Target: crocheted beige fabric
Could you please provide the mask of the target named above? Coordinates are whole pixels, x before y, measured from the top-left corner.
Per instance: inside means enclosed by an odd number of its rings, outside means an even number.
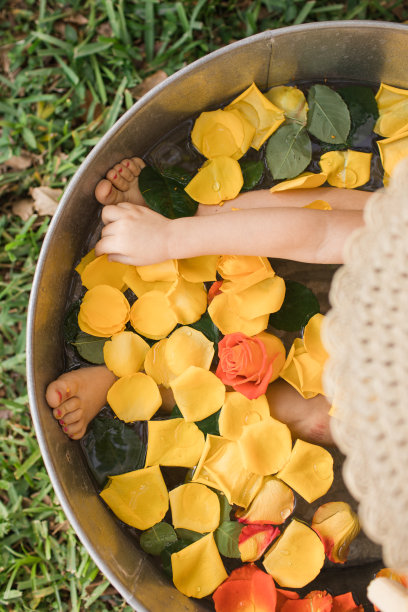
[[[388,188],[373,194],[366,207],[365,214],[366,225],[351,236],[345,248],[345,264],[335,274],[330,294],[332,309],[328,314],[324,332],[324,340],[331,355],[325,374],[325,384],[328,395],[334,402],[335,410],[332,426],[335,441],[346,456],[344,478],[350,491],[359,502],[359,512],[362,525],[368,536],[382,545],[384,561],[390,567],[408,569],[408,160],[399,165]]]

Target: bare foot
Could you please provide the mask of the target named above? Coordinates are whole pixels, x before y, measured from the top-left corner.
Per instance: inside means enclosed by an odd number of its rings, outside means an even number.
[[[54,418],[58,420],[64,432],[73,440],[77,440],[83,437],[89,423],[99,412],[106,402],[108,390],[116,380],[115,375],[104,366],[82,368],[65,373],[48,385],[46,392],[46,401],[52,409]]]
[[[288,425],[293,437],[312,443],[327,445],[333,445],[334,443],[330,428],[330,417],[329,412],[330,406],[326,399],[323,395],[317,395],[316,397],[306,400],[292,387],[283,380],[279,380],[268,386],[267,395],[271,416]]]
[[[108,171],[105,178],[98,183],[95,189],[95,198],[103,205],[114,205],[123,202],[128,202],[132,204],[144,205],[145,203],[138,186],[138,177],[141,171],[146,165],[142,159],[136,157],[123,160]]]

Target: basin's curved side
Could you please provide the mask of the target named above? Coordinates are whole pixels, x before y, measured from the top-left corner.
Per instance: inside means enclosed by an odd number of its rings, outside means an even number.
[[[79,445],[67,439],[53,418],[44,398],[45,387],[64,369],[62,325],[72,279],[72,270],[97,222],[99,211],[93,194],[96,183],[110,167],[125,157],[145,154],[152,144],[182,121],[205,109],[213,108],[242,91],[254,80],[261,89],[296,80],[321,80],[328,76],[360,82],[377,82],[384,78],[391,84],[408,88],[408,74],[404,70],[408,57],[408,29],[404,26],[372,22],[330,22],[287,28],[254,36],[229,46],[198,61],[169,78],[132,107],[103,138],[82,164],[66,191],[51,225],[40,255],[29,306],[27,341],[28,389],[33,420],[44,460],[54,487],[67,516],[84,545],[103,572],[134,609],[161,612],[164,608],[193,611],[205,610],[207,604],[182,597],[120,526],[99,498],[87,471]]]

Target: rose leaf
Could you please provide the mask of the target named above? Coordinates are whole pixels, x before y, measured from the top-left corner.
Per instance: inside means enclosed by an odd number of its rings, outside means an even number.
[[[241,191],[247,191],[253,189],[260,181],[263,175],[264,171],[264,163],[259,160],[246,160],[244,161],[239,161],[243,175],[244,183]]]
[[[215,413],[200,421],[194,422],[197,426],[205,435],[209,434],[214,435],[219,435],[219,429],[218,425],[220,410]]]
[[[241,556],[238,545],[239,536],[244,526],[239,523],[231,521],[223,521],[214,533],[215,540],[220,553],[221,554],[226,557],[233,558],[240,558]]]
[[[159,555],[168,545],[177,541],[177,535],[173,527],[169,524],[165,522],[160,522],[155,525],[141,534],[140,539],[140,547],[146,552],[153,555]]]
[[[200,539],[204,536],[204,534],[191,530],[183,528],[177,528],[176,531],[177,536],[179,540],[182,540],[187,542],[192,543]]]
[[[108,338],[92,336],[82,331],[79,331],[75,338],[71,343],[76,349],[81,357],[87,361],[94,364],[104,364],[103,347]]]
[[[139,187],[148,207],[168,218],[172,219],[194,215],[198,207],[198,203],[188,196],[180,182],[162,175],[152,167],[147,166],[141,170],[139,177]]]
[[[288,179],[296,177],[307,167],[311,160],[312,151],[311,142],[306,130],[303,126],[295,123],[283,125],[270,137],[266,147],[266,161],[274,179]]]
[[[351,127],[347,144],[351,147],[369,147],[371,151],[372,144],[373,129],[378,116],[378,110],[377,105],[373,91],[369,87],[357,86],[348,86],[337,90],[340,95],[347,104],[351,118]]]
[[[214,343],[214,349],[216,352],[217,348],[220,334],[218,328],[214,324],[207,310],[200,319],[194,323],[190,324],[189,326],[203,333],[210,341]]]
[[[310,88],[308,96],[308,101],[309,107],[307,128],[310,133],[321,141],[335,144],[346,143],[350,128],[350,114],[346,104],[340,95],[325,85],[315,85]]]
[[[191,544],[191,541],[182,540],[178,540],[173,542],[167,546],[162,550],[160,554],[162,566],[163,571],[172,579],[172,574],[171,555],[176,552],[178,552],[184,548],[185,548]]]
[[[295,281],[285,280],[286,290],[284,301],[279,311],[270,315],[269,324],[277,329],[288,331],[296,331],[301,330],[312,316],[320,311],[319,303],[315,295],[309,288],[302,284]]]

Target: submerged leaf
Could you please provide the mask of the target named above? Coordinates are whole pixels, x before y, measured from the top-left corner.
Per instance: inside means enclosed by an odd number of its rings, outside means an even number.
[[[198,204],[188,196],[183,187],[182,183],[162,175],[154,168],[146,166],[141,172],[139,176],[139,186],[141,193],[147,204],[150,208],[168,218],[172,219],[189,216],[193,216],[197,210]]]
[[[340,95],[325,85],[315,85],[310,88],[308,96],[309,110],[307,127],[309,132],[321,141],[334,144],[346,143],[350,128],[350,114],[346,104]]]
[[[141,534],[140,541],[140,545],[142,549],[149,554],[154,555],[159,555],[168,545],[177,541],[177,534],[171,525],[165,522],[160,522],[155,525]]]
[[[310,139],[305,128],[301,125],[293,123],[281,126],[269,139],[266,149],[266,161],[274,179],[289,179],[298,176],[308,165],[311,160],[312,150]]]
[[[242,189],[243,191],[247,191],[253,189],[260,181],[263,175],[264,171],[264,163],[260,160],[246,160],[241,162],[240,163],[241,169],[244,181]]]
[[[214,537],[219,551],[223,556],[231,558],[241,558],[241,554],[238,546],[239,538],[244,525],[233,521],[225,521],[218,527],[214,534]]]
[[[75,339],[71,344],[75,347],[81,357],[90,363],[99,365],[104,363],[104,359],[103,348],[108,338],[93,336],[82,331],[79,331]]]
[[[367,146],[371,147],[371,143],[373,128],[378,116],[378,110],[374,93],[369,87],[357,86],[348,86],[338,89],[337,91],[346,103],[350,113],[351,121],[351,126],[348,138],[348,145],[354,147],[362,147]]]
[[[280,310],[270,315],[269,322],[274,328],[289,331],[297,331],[304,327],[308,321],[312,316],[320,311],[319,303],[315,295],[309,288],[302,284],[295,281],[285,280],[286,288],[285,298]]]

